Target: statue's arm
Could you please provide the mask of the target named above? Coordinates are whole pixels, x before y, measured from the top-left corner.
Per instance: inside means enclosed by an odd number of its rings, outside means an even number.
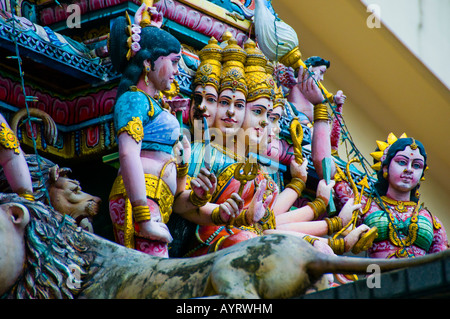
[[[0,164],[3,168],[7,180],[13,192],[20,194],[18,195],[27,194],[32,195],[33,193],[32,183],[27,163],[16,136],[10,128],[4,117],[0,113],[0,133],[2,137],[0,144]]]

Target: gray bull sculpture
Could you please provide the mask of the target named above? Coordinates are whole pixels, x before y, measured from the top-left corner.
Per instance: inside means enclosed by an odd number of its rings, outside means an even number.
[[[0,273],[9,280],[0,280],[0,294],[7,298],[187,298],[210,297],[235,298],[289,298],[302,295],[327,273],[365,274],[369,264],[378,264],[383,271],[418,265],[449,256],[449,250],[427,256],[403,260],[391,260],[350,257],[341,257],[323,254],[299,237],[287,235],[271,235],[254,238],[217,252],[200,257],[167,259],[151,256],[116,244],[79,228],[71,217],[61,215],[39,202],[30,202],[15,195],[1,195],[0,201],[0,230],[0,239],[5,243],[1,249],[11,249],[0,253]],[[12,258],[1,258],[14,255],[18,257],[14,267]],[[2,220],[2,216],[12,216]]]

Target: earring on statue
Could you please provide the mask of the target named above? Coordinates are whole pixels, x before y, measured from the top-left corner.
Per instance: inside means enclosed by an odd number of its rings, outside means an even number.
[[[416,187],[415,194],[414,194],[417,199],[421,198],[420,197],[419,189],[420,187],[420,182]]]
[[[144,81],[146,85],[146,86],[150,86],[149,85],[148,73],[149,73],[151,69],[150,70],[150,66],[146,66],[145,69],[146,74],[145,72],[145,74]]]
[[[419,189],[416,189],[415,196],[416,198],[420,198],[420,196]]]
[[[387,180],[388,176],[388,172],[386,171],[384,171],[383,174],[383,178]]]

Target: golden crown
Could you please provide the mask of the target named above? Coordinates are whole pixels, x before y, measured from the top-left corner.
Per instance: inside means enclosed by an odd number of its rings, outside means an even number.
[[[275,95],[274,101],[273,104],[273,108],[280,107],[280,106],[284,108],[285,104],[285,98],[282,87],[278,85],[277,84],[275,70],[275,65],[269,60],[267,60],[267,63],[265,67],[267,73],[273,77],[275,81],[274,87]]]
[[[246,61],[247,57],[247,53],[238,45],[236,40],[232,37],[227,40],[228,44],[223,50],[222,57],[223,65],[222,69],[220,91],[227,89],[231,89],[233,92],[237,90],[242,91],[246,97],[247,95],[247,87],[244,70],[244,65]]]
[[[275,82],[275,98],[273,103],[273,107],[274,109],[277,107],[283,107],[284,109],[285,103],[285,99],[281,86],[278,86]]]
[[[220,85],[220,79],[222,64],[222,50],[217,41],[214,37],[211,37],[207,44],[199,53],[200,64],[197,69],[196,74],[194,80],[194,85],[200,85],[203,87],[210,85],[214,86],[217,91],[219,91]]]
[[[253,101],[264,96],[274,101],[275,95],[275,83],[271,74],[268,74],[266,70],[267,63],[267,59],[260,49],[257,47],[255,42],[250,39],[248,39],[244,45],[244,48],[247,53],[247,59],[245,69],[245,73],[248,89],[247,101]]]
[[[376,142],[378,147],[379,151],[376,151],[369,154],[375,159],[376,163],[371,166],[374,170],[378,171],[381,169],[382,163],[386,157],[388,151],[391,145],[397,141],[399,139],[403,138],[407,138],[407,137],[406,133],[404,133],[398,138],[391,132],[388,136],[386,142],[377,140]],[[414,146],[410,147],[413,148]]]

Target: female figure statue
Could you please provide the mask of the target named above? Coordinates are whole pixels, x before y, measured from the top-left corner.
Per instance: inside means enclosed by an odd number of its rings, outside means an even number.
[[[336,177],[335,194],[339,208],[351,199],[358,197],[363,208],[360,222],[378,231],[378,236],[371,248],[373,237],[363,235],[358,246],[368,248],[369,257],[398,258],[422,255],[439,251],[447,248],[448,244],[446,233],[438,219],[418,202],[419,196],[418,190],[421,179],[427,167],[426,162],[427,156],[421,143],[404,135],[398,139],[391,133],[386,142],[377,141],[379,150],[371,154],[377,162],[373,167],[378,171],[374,192],[368,196],[355,194],[352,186],[343,172],[333,166],[331,176]],[[314,128],[312,146],[312,153],[317,173],[322,173],[321,159],[331,156],[331,145],[319,141],[329,141],[330,133],[326,105],[320,103],[323,99],[320,91],[310,78],[304,78],[301,87],[302,93],[314,106]],[[345,215],[342,219],[348,219]]]
[[[419,191],[420,184],[424,177],[424,173],[427,168],[427,155],[422,143],[404,134],[398,138],[391,133],[385,142],[377,141],[378,149],[372,155],[376,162],[372,167],[377,171],[377,181],[374,185],[376,192],[368,196],[362,196],[362,211],[361,222],[369,226],[378,228],[378,235],[369,251],[369,257],[388,258],[399,258],[420,256],[441,251],[448,248],[448,241],[446,232],[438,218],[432,215],[419,201],[420,196]],[[348,182],[341,175],[338,179],[335,187],[336,197],[342,204],[354,196],[353,191]]]
[[[177,64],[181,57],[181,45],[174,36],[154,25],[139,25],[138,13],[135,25],[123,17],[116,19],[112,25],[109,42],[112,62],[117,71],[122,73],[114,108],[114,124],[118,140],[120,168],[110,194],[110,212],[117,241],[126,246],[157,256],[168,257],[167,244],[172,238],[165,224],[171,214],[174,195],[184,189],[185,177],[177,182],[177,173],[175,160],[172,154],[173,147],[178,140],[180,129],[177,119],[164,106],[161,96],[161,91],[168,90],[178,72]],[[150,9],[151,14],[155,9]]]

